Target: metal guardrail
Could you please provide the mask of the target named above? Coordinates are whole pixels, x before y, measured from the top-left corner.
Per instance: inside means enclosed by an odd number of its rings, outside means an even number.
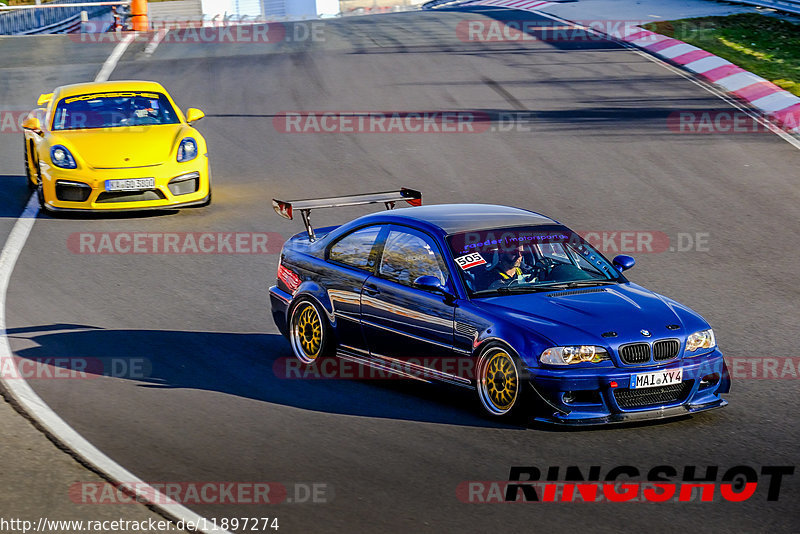
[[[796,14],[800,14],[800,0],[733,0],[737,3],[740,3],[776,9],[778,10]]]
[[[80,11],[87,11],[90,19],[110,11],[110,7],[104,6],[92,7],[76,6],[74,7],[60,7],[36,9],[27,9],[16,11],[0,11],[0,35],[20,35],[42,33],[68,33],[76,31],[80,28]],[[55,0],[58,4],[95,3],[103,0]]]
[[[19,35],[46,34],[69,33],[74,33],[79,31],[81,26],[81,16],[80,13],[78,14],[63,20],[44,27],[40,27],[20,32]]]

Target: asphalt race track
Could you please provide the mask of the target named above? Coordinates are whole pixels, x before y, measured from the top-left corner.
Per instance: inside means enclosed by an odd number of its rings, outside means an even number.
[[[502,16],[495,10],[402,13],[322,22],[321,39],[273,44],[162,42],[151,56],[144,55],[145,41],[132,44],[111,79],[152,79],[164,84],[182,107],[198,107],[207,113],[199,127],[209,142],[215,201],[206,209],[115,217],[39,217],[12,276],[7,305],[9,337],[13,351],[22,358],[71,357],[142,359],[147,377],[97,377],[91,380],[31,380],[34,390],[75,429],[112,458],[146,481],[263,481],[325,485],[328,503],[188,505],[205,517],[279,517],[282,532],[491,532],[619,530],[731,532],[796,531],[800,473],[784,479],[779,501],[768,502],[764,485],[746,502],[717,502],[468,504],[457,499],[456,488],[464,481],[507,481],[512,466],[636,467],[644,472],[656,465],[707,467],[789,465],[800,464],[796,380],[735,380],[727,408],[676,421],[579,431],[497,424],[482,417],[470,392],[391,380],[305,380],[277,378],[272,365],[292,353],[269,315],[267,289],[274,282],[279,254],[79,254],[67,247],[71,235],[82,232],[276,232],[287,238],[303,225],[278,218],[269,206],[272,198],[303,198],[410,187],[423,190],[425,203],[473,202],[511,204],[546,213],[579,230],[663,232],[677,245],[678,234],[707,235],[707,249],[639,254],[630,279],[691,306],[710,322],[727,357],[738,358],[797,356],[799,290],[796,283],[800,201],[797,184],[798,150],[774,134],[676,134],[666,126],[670,112],[732,108],[702,87],[641,55],[608,42],[462,42],[456,30],[458,22]],[[0,40],[0,108],[18,110],[34,108],[36,96],[61,84],[92,80],[115,43],[78,43],[65,36]],[[273,120],[282,111],[474,111],[496,120],[515,113],[521,118],[512,130],[475,133],[281,133]],[[1,227],[2,240],[27,201],[19,134],[0,135]],[[337,224],[369,211],[368,207],[315,212],[315,225]],[[504,12],[502,18],[536,18],[531,13]]]

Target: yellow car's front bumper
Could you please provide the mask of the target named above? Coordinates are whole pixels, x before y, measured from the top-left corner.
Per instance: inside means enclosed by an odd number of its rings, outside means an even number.
[[[179,208],[205,204],[211,199],[210,176],[207,156],[203,155],[190,162],[183,163],[169,162],[147,167],[114,169],[63,169],[50,166],[41,169],[44,209],[52,211],[123,211]],[[106,191],[106,180],[138,178],[154,178],[154,188],[138,191]]]

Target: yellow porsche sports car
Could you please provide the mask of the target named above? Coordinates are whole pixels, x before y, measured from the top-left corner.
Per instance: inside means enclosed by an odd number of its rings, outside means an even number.
[[[211,200],[210,175],[206,141],[191,124],[205,116],[202,111],[190,107],[184,115],[161,84],[145,81],[112,81],[61,86],[52,93],[41,95],[38,101],[40,107],[30,112],[23,122],[26,173],[31,187],[36,189],[42,209],[49,211],[109,211],[174,208],[208,205]]]

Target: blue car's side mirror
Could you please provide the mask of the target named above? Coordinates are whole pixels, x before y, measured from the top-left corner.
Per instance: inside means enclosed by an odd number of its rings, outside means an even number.
[[[635,265],[635,260],[633,257],[626,255],[617,255],[613,260],[613,265],[621,272],[622,272],[631,268]]]
[[[447,294],[447,290],[443,285],[438,277],[430,275],[425,275],[417,278],[414,282],[414,287],[424,290],[443,294]]]
[[[444,298],[444,302],[451,305],[456,299],[455,295],[451,294],[444,285],[443,285],[438,277],[429,275],[423,275],[414,280],[414,287],[420,289],[442,295]]]

